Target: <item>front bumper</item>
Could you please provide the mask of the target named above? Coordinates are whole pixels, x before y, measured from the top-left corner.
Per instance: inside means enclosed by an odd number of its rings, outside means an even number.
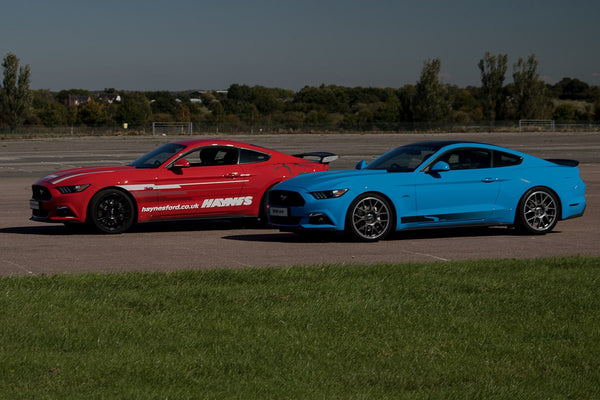
[[[291,231],[317,230],[336,231],[344,231],[345,213],[347,206],[343,198],[319,199],[315,199],[309,192],[291,191],[270,191],[269,196],[268,211],[270,224],[282,230]]]
[[[39,222],[54,222],[58,223],[73,222],[85,222],[86,216],[86,206],[89,200],[87,194],[83,193],[62,194],[51,186],[33,185],[32,190],[33,194],[29,202],[29,207],[32,211],[31,220]]]

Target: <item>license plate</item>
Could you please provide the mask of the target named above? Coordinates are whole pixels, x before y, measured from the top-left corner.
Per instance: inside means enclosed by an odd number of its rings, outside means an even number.
[[[288,208],[282,207],[270,207],[269,212],[269,213],[271,216],[282,217],[287,217],[289,213],[288,210]]]
[[[40,202],[36,200],[30,200],[30,209],[36,210],[40,210],[41,209],[40,204]]]

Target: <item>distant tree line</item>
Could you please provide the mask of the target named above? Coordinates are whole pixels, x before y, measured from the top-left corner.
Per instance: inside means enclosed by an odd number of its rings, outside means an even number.
[[[19,67],[19,59],[9,52],[3,60],[4,78],[0,94],[0,127],[14,129],[21,125],[44,126],[50,127],[69,125],[101,126],[119,124],[142,126],[154,121],[167,122],[191,122],[195,124],[222,124],[237,125],[250,129],[264,125],[275,125],[293,129],[309,126],[346,130],[365,129],[378,129],[400,123],[434,124],[447,122],[492,124],[498,121],[526,119],[552,119],[564,122],[580,121],[591,122],[600,120],[600,88],[573,78],[564,78],[554,85],[546,84],[539,77],[538,62],[533,54],[526,59],[519,58],[513,66],[511,83],[505,83],[508,66],[508,55],[486,53],[477,65],[481,74],[481,86],[462,88],[442,82],[440,78],[441,63],[440,58],[425,60],[418,82],[398,88],[346,87],[333,85],[307,86],[297,91],[259,86],[250,86],[236,83],[222,91],[120,91],[110,88],[98,93],[80,89],[63,90],[56,92],[29,89],[31,71],[29,66]]]

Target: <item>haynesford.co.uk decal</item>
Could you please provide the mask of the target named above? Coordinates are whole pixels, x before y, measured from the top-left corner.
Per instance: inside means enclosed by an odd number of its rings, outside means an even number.
[[[167,211],[190,210],[194,210],[199,209],[200,204],[196,203],[194,204],[183,204],[169,205],[157,206],[145,207],[147,206],[142,207],[141,212],[145,213],[149,212],[150,213],[154,212]]]

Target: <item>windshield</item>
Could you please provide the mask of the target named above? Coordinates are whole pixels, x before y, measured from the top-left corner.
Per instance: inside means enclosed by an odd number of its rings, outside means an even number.
[[[181,144],[169,143],[164,145],[163,145],[148,153],[129,164],[131,166],[138,168],[157,168],[174,155],[183,150],[186,146]]]
[[[432,155],[439,150],[440,147],[430,144],[414,144],[400,147],[382,155],[370,163],[366,168],[373,170],[386,170],[390,172],[412,172],[420,165]]]

